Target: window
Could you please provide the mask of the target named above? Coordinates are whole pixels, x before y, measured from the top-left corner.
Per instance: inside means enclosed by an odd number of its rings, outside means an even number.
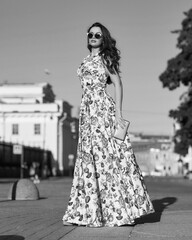
[[[17,124],[12,124],[12,134],[14,135],[18,135],[19,133],[19,125]]]
[[[40,135],[40,124],[35,124],[34,127],[34,134],[36,135]]]

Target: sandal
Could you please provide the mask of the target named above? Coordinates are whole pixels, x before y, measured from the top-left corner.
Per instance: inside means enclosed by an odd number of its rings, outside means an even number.
[[[63,221],[63,225],[66,226],[72,226],[73,224],[66,221]]]

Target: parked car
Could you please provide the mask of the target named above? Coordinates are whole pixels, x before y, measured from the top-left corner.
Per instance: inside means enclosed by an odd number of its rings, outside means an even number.
[[[163,172],[161,170],[155,169],[149,173],[151,174],[149,175],[154,176],[163,176]]]

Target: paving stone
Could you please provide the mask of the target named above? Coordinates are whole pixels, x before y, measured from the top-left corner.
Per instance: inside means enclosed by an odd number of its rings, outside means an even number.
[[[66,239],[70,240],[75,239],[83,239],[81,240],[88,239],[86,240],[93,239],[120,239],[124,240],[124,239],[128,240],[130,234],[133,229],[133,227],[112,227],[114,228],[108,227],[97,228],[83,227],[78,227],[73,231],[68,234],[68,235],[61,239]]]
[[[136,233],[134,232],[129,239],[130,240],[190,240],[192,239],[191,235],[190,237],[188,236],[189,237],[183,236],[179,236],[175,237],[177,236],[172,237],[164,235],[160,236],[156,235],[145,234],[141,233]]]
[[[136,226],[133,231],[132,234],[137,234],[152,237],[150,236],[157,237],[186,237],[191,237],[192,240],[191,223],[185,224],[187,223],[168,223],[164,224],[160,222],[161,223],[145,224]]]
[[[42,240],[51,240],[56,239],[60,240],[64,238],[66,235],[66,239],[68,239],[67,237],[69,233],[73,231],[76,227],[74,226],[61,226],[60,228],[55,231],[51,232],[48,236],[43,237]]]
[[[189,183],[186,187],[184,182],[174,184],[172,181],[170,187],[165,190],[166,185],[164,183],[161,185],[162,189],[160,192],[158,182],[153,182],[152,191],[150,194],[156,201],[161,201],[162,198],[171,196],[177,198],[177,202],[166,208],[159,209],[155,214],[142,219],[136,226],[132,227],[96,228],[92,228],[72,226],[62,226],[62,217],[68,202],[71,185],[71,179],[67,178],[56,178],[54,179],[42,181],[38,186],[41,198],[35,201],[7,201],[7,193],[10,187],[11,183],[6,183],[0,184],[0,240],[70,240],[111,240],[115,239],[120,240],[180,240],[192,240],[192,234],[191,230],[192,222],[192,212],[190,200],[192,196],[191,189],[192,183],[189,187]],[[180,184],[182,189],[182,193],[177,190],[177,185]],[[150,183],[151,179],[147,179],[148,183]],[[174,192],[171,191],[175,188]]]

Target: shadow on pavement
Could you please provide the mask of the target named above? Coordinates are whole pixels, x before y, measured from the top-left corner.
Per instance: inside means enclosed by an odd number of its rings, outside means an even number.
[[[0,184],[7,184],[14,183],[16,181],[14,180],[0,180]]]
[[[14,200],[6,199],[0,200],[0,204],[2,202],[8,202],[21,201],[31,201],[29,202],[34,201],[36,201],[48,199],[48,197],[40,197],[39,199],[33,200],[27,200],[29,199],[23,200]],[[0,239],[1,240],[1,237]]]
[[[0,200],[0,203],[5,202],[9,202],[13,200],[7,200],[9,199],[5,200]],[[1,240],[1,239],[0,238],[0,240]]]
[[[152,201],[155,211],[154,213],[144,216],[139,219],[136,220],[137,225],[138,224],[149,223],[160,222],[161,218],[161,216],[164,210],[170,205],[174,204],[177,200],[177,198],[173,197],[165,197],[167,198],[157,199]]]
[[[24,240],[25,238],[21,236],[15,235],[2,235],[4,236],[0,236],[0,240]]]

